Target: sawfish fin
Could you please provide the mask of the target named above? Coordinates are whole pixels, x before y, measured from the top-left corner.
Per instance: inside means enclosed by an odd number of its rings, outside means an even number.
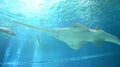
[[[104,41],[100,39],[98,40],[94,40],[94,42],[93,43],[97,46],[101,45],[103,42]]]
[[[69,41],[71,42],[67,42],[68,46],[72,48],[73,49],[77,50],[85,46],[88,42],[86,41],[80,41],[78,42],[74,41]]]
[[[89,29],[88,28],[84,26],[79,23],[76,23],[69,28],[74,29],[80,31],[88,31]]]

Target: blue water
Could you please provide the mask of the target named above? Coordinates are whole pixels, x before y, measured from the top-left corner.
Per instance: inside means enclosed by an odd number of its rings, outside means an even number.
[[[44,32],[39,32],[13,23],[13,20],[17,20],[26,23],[42,28],[50,28],[48,29],[57,28],[68,27],[73,25],[74,23],[78,22],[90,28],[94,29],[98,27],[99,28],[119,38],[120,38],[120,20],[119,22],[120,16],[120,0],[0,0],[0,26],[3,27],[7,27],[15,31],[16,35],[15,37],[11,37],[11,36],[0,33],[0,67],[120,67],[120,46],[116,44],[107,42],[101,43],[103,44],[97,47],[94,44],[90,43],[84,47],[78,50],[74,50],[67,46],[65,43],[58,40],[48,34]]]

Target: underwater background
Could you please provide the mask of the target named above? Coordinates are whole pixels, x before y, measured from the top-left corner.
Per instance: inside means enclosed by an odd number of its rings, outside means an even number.
[[[82,48],[78,50],[74,50],[69,47],[63,42],[58,40],[46,33],[33,30],[26,27],[21,26],[14,23],[13,24],[13,20],[17,20],[22,22],[36,26],[40,28],[47,28],[51,29],[56,28],[70,27],[71,26],[77,22],[81,23],[83,25],[92,29],[96,29],[97,27],[119,38],[120,38],[120,0],[0,0],[0,27],[6,27],[11,29],[16,32],[16,36],[14,37],[10,36],[0,32],[0,67],[120,67],[120,45],[118,45],[113,43],[107,42],[102,43],[102,45],[98,46],[93,45],[95,44],[90,43]]]

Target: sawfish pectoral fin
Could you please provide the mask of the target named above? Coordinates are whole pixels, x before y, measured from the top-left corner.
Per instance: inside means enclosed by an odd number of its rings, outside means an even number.
[[[94,40],[93,43],[97,46],[101,45],[103,42],[103,40],[101,39],[97,40]]]
[[[68,46],[73,49],[77,50],[85,46],[88,42],[86,41],[81,41],[77,42],[67,42]]]

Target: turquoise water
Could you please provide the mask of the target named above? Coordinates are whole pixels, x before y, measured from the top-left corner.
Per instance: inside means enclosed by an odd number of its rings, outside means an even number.
[[[51,29],[56,28],[60,28],[72,26],[74,23],[78,22],[87,27],[94,29],[98,27],[99,28],[119,38],[120,38],[120,21],[119,23],[120,15],[120,1],[118,0],[99,0],[101,1],[95,0],[45,0],[0,0],[0,26],[9,28],[15,32],[17,36],[10,36],[0,32],[0,67],[120,67],[120,46],[116,44],[108,42],[105,42],[101,45],[97,47],[94,44],[90,43],[82,48],[78,50],[74,50],[69,47],[63,42],[51,36],[47,33],[43,32],[41,32],[18,25],[14,23],[13,24],[13,20],[16,20],[36,26],[40,28],[47,28]]]

